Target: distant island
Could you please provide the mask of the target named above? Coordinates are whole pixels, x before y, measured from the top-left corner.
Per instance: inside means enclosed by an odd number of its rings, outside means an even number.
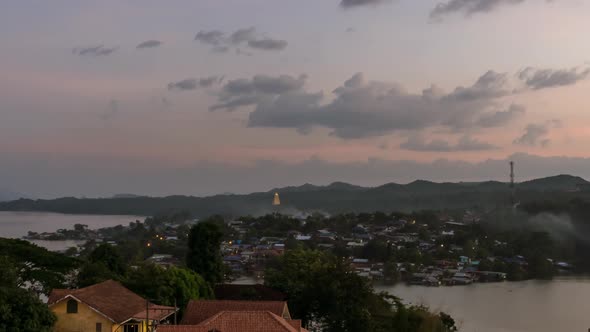
[[[215,214],[230,216],[249,215],[257,216],[274,212],[272,202],[275,191],[281,194],[281,212],[294,214],[320,212],[333,214],[351,212],[436,210],[451,209],[476,208],[486,209],[509,205],[511,200],[511,191],[509,183],[494,181],[475,182],[441,183],[419,180],[406,184],[389,183],[375,187],[363,187],[341,182],[337,182],[324,186],[309,184],[273,189],[269,191],[242,195],[234,194],[227,194],[204,197],[182,196],[152,197],[122,194],[109,198],[82,198],[68,197],[45,200],[22,199],[6,202],[0,202],[0,211],[44,211],[77,214],[107,214],[152,215],[181,210],[187,211],[196,217],[205,217]],[[523,203],[548,199],[555,200],[570,200],[574,198],[590,199],[590,183],[583,178],[570,175],[558,175],[517,183],[515,190],[517,201]]]

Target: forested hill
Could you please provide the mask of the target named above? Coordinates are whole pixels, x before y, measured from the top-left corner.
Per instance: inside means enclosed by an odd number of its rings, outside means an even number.
[[[288,213],[320,211],[329,213],[383,211],[404,211],[428,209],[444,209],[477,207],[488,208],[506,206],[510,200],[509,184],[495,181],[478,182],[440,183],[418,180],[407,184],[388,183],[377,187],[364,187],[338,182],[325,186],[319,186],[308,184],[296,187],[279,188],[266,192],[238,195],[229,194],[204,197],[183,196],[149,197],[128,195],[94,199],[69,197],[49,200],[37,200],[23,199],[0,203],[0,211],[46,211],[66,213],[152,215],[173,210],[187,210],[197,217],[205,217],[213,214],[234,215],[260,215],[275,211]],[[590,183],[579,177],[567,175],[560,175],[519,183],[516,187],[517,200],[524,202],[535,200],[584,198],[590,200]],[[271,204],[274,192],[279,192],[282,204],[280,208],[273,208]]]

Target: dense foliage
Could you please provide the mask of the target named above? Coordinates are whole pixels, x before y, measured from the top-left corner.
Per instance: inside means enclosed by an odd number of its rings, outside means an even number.
[[[0,332],[11,332],[15,331],[30,332],[50,332],[56,320],[56,318],[46,305],[40,301],[36,294],[28,290],[19,287],[19,272],[7,256],[0,256],[0,296]]]
[[[311,330],[334,331],[402,331],[406,332],[421,331],[454,331],[454,323],[450,317],[436,315],[421,307],[406,307],[398,300],[388,295],[376,293],[368,280],[357,275],[345,261],[333,255],[318,251],[308,250],[292,250],[286,252],[266,273],[265,284],[288,294],[289,307],[294,317],[300,318]]]
[[[73,270],[79,266],[79,261],[48,250],[24,240],[0,238],[0,255],[7,257],[15,266],[15,270],[17,274],[17,285],[22,286],[26,284],[30,285],[31,289],[38,293],[48,294],[54,288],[61,287],[68,282],[67,277]]]
[[[211,220],[206,222],[201,222],[191,228],[188,240],[188,251],[186,259],[186,264],[188,268],[200,274],[209,282],[213,284],[220,282],[223,278],[223,267],[221,257],[220,246],[223,234],[218,225]]]
[[[209,284],[198,274],[190,270],[174,267],[165,268],[152,264],[144,264],[136,268],[131,270],[124,282],[125,286],[136,293],[156,303],[171,306],[176,305],[183,310],[191,299],[208,299],[213,297],[213,293]]]

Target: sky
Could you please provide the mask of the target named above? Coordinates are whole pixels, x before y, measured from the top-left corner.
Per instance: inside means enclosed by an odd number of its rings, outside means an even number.
[[[508,180],[508,160],[515,160],[517,180],[567,173],[590,178],[590,48],[586,35],[590,28],[590,2],[583,0],[290,0],[158,1],[154,0],[50,1],[7,0],[0,5],[0,191],[45,198],[65,196],[104,197],[123,192],[158,196],[176,194],[202,195],[264,191],[281,186],[340,181],[369,186],[422,179],[437,181]]]

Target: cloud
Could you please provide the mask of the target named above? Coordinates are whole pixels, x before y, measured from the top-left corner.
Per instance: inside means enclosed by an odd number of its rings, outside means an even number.
[[[439,18],[445,15],[457,13],[462,13],[467,16],[477,13],[482,13],[489,12],[503,5],[513,5],[522,3],[526,0],[450,0],[438,3],[430,14],[431,18]]]
[[[345,32],[350,33],[356,32],[356,29],[353,27],[349,27],[345,29]]]
[[[519,145],[524,145],[533,147],[538,146],[545,147],[550,143],[550,139],[547,138],[550,132],[550,129],[560,127],[561,125],[561,121],[554,119],[555,120],[548,121],[544,123],[532,123],[526,126],[525,131],[522,136],[519,137],[514,140],[513,143]]]
[[[400,148],[407,150],[425,152],[445,152],[468,151],[478,151],[496,149],[498,148],[496,146],[483,142],[477,140],[468,136],[461,137],[456,144],[452,144],[447,141],[437,139],[430,141],[425,141],[421,136],[412,136],[400,145]]]
[[[312,127],[324,127],[332,130],[332,135],[342,138],[359,138],[385,135],[401,130],[419,130],[440,126],[460,131],[466,128],[481,127],[479,118],[494,116],[488,111],[497,107],[495,99],[508,93],[503,84],[505,75],[487,72],[471,86],[458,88],[448,94],[435,86],[426,89],[420,94],[407,93],[400,84],[374,81],[366,82],[362,73],[357,73],[333,91],[334,97],[329,103],[323,103],[325,95],[321,92],[308,92],[304,90],[305,77],[296,78],[285,75],[278,77],[257,76],[252,79],[240,79],[227,82],[219,96],[219,102],[209,108],[213,110],[220,109],[234,110],[242,106],[255,106],[253,111],[249,114],[248,127],[259,127],[293,128],[300,133],[308,133]],[[495,121],[488,119],[482,121],[486,128],[504,124],[506,121]],[[512,113],[519,112],[513,109]]]
[[[167,85],[168,90],[176,90],[185,91],[194,90],[198,88],[205,88],[213,86],[215,84],[220,83],[223,79],[222,77],[214,76],[209,76],[211,77],[199,78],[201,79],[189,78],[176,82],[172,82]]]
[[[226,109],[231,111],[238,107],[257,104],[270,96],[288,93],[302,89],[307,77],[306,75],[301,75],[297,78],[287,75],[282,75],[275,77],[263,75],[257,75],[250,79],[238,79],[228,81],[223,87],[219,97],[219,103],[211,106],[210,110]]]
[[[512,104],[506,111],[500,111],[484,114],[477,120],[477,124],[482,127],[486,128],[503,126],[509,123],[516,118],[521,116],[525,114],[526,110],[524,106],[516,104]]]
[[[389,0],[341,0],[340,2],[340,6],[344,8],[349,8],[365,6],[373,6],[384,3],[389,2],[391,1]]]
[[[96,46],[84,48],[74,48],[71,53],[81,56],[106,56],[110,55],[119,49],[117,48],[119,47],[113,47],[109,48],[102,46],[104,45],[98,45],[100,46]]]
[[[471,86],[466,88],[464,87],[458,87],[450,94],[446,98],[466,101],[482,99],[491,99],[508,95],[512,92],[507,88],[508,74],[506,73],[500,73],[490,70],[484,74]]]
[[[517,77],[525,83],[527,87],[536,90],[548,88],[572,85],[576,84],[579,81],[586,79],[590,74],[590,68],[581,69],[577,68],[565,69],[539,69],[528,67],[518,73]]]
[[[176,82],[172,82],[168,84],[168,90],[193,90],[197,88],[197,80],[195,79],[186,79]]]
[[[288,42],[284,40],[281,40],[266,38],[263,39],[250,40],[249,39],[248,44],[249,47],[262,50],[273,51],[275,50],[278,51],[282,50],[286,48],[288,44]]]
[[[237,47],[235,51],[236,55],[251,56],[252,56],[252,53],[241,50],[243,49],[238,48]]]
[[[214,85],[214,84],[221,83],[221,82],[223,79],[223,77],[213,76],[209,76],[211,77],[207,77],[199,79],[199,86],[202,87],[210,87]]]
[[[200,42],[204,44],[213,45],[215,46],[221,44],[224,40],[223,41],[224,34],[222,31],[216,30],[210,30],[208,31],[204,30],[200,30],[196,35],[194,39],[195,40]]]
[[[238,44],[243,42],[247,42],[256,39],[256,31],[255,27],[248,27],[250,28],[246,28],[237,30],[231,34],[230,38],[230,42],[234,44]]]
[[[226,53],[231,49],[227,46],[215,46],[211,48],[211,51],[214,53]]]
[[[288,42],[285,40],[275,39],[269,38],[259,34],[254,27],[249,27],[236,30],[227,37],[223,31],[217,30],[205,30],[199,31],[195,37],[195,40],[208,45],[212,46],[211,51],[217,53],[225,53],[235,47],[236,53],[238,55],[245,55],[250,56],[251,54],[240,49],[237,47],[244,44],[250,48],[267,51],[279,51],[284,49],[288,46]]]
[[[162,43],[161,41],[155,40],[148,40],[141,43],[136,46],[137,49],[152,48],[159,47]]]

